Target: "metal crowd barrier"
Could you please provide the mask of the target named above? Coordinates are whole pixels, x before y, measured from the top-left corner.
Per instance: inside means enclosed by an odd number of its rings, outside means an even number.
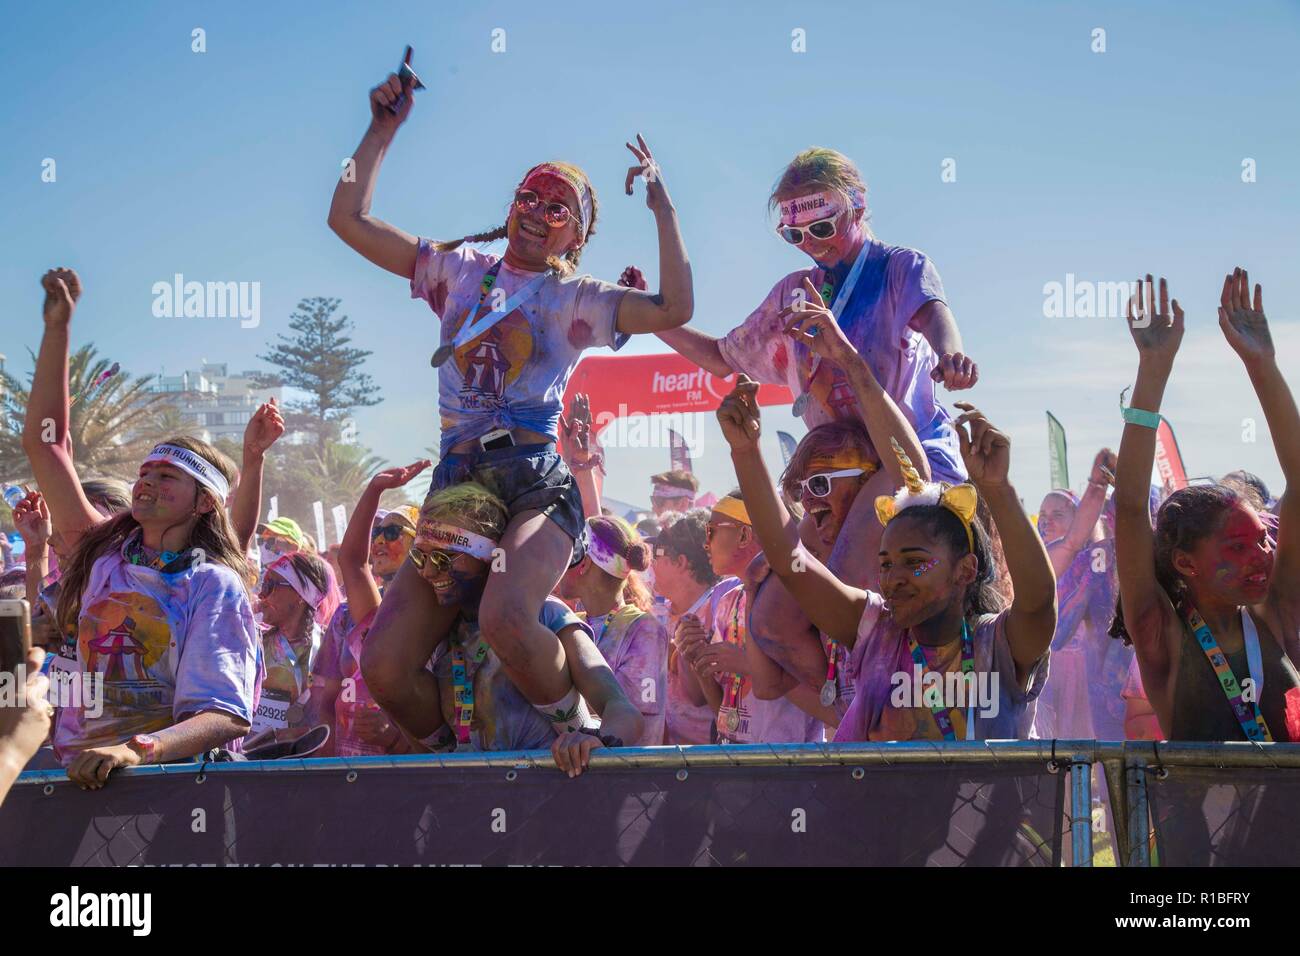
[[[627,748],[594,752],[588,772],[573,780],[557,771],[548,751],[163,765],[118,771],[103,790],[82,792],[60,770],[23,773],[0,810],[0,865],[947,865],[1094,866],[1093,767],[1100,766],[1110,815],[1109,848],[1115,866],[1295,864],[1300,841],[1287,837],[1300,790],[1300,744],[1215,744],[1028,740]]]

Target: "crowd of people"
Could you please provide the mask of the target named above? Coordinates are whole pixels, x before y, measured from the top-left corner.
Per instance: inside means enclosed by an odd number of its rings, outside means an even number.
[[[26,564],[7,573],[5,593],[30,602],[37,648],[29,661],[29,705],[0,715],[1,768],[60,766],[82,788],[102,788],[116,768],[172,761],[549,749],[562,772],[580,774],[598,747],[1041,738],[1300,741],[1300,551],[1291,533],[1300,506],[1243,471],[1169,492],[1151,485],[1156,425],[1183,331],[1183,308],[1149,275],[1129,308],[1138,375],[1115,452],[1099,449],[1084,491],[1050,490],[1031,518],[1010,478],[1012,439],[970,402],[940,400],[980,381],[929,257],[877,239],[869,225],[866,185],[851,159],[829,148],[806,149],[789,162],[768,199],[780,238],[808,256],[807,266],[779,279],[746,319],[720,339],[694,328],[691,267],[663,171],[638,135],[624,191],[642,179],[659,240],[659,289],[652,293],[636,268],[610,283],[576,272],[599,213],[594,189],[582,169],[558,161],[532,166],[516,186],[504,223],[452,242],[420,238],[370,213],[379,168],[414,103],[394,74],[371,91],[372,121],[331,201],[329,227],[363,258],[401,277],[436,316],[440,457],[378,472],[355,503],[341,544],[323,554],[290,518],[261,522],[263,464],[286,425],[273,401],[248,423],[241,465],[191,436],[163,437],[141,463],[134,484],[79,477],[69,438],[68,343],[82,284],[69,268],[45,274],[44,325],[22,441],[36,485],[13,509]],[[679,469],[652,477],[649,513],[629,521],[600,505],[606,462],[583,397],[562,408],[566,383],[583,353],[649,333],[711,373],[737,379],[716,413],[735,468],[735,490],[699,509],[696,477]],[[1300,415],[1276,360],[1259,287],[1236,269],[1223,282],[1218,323],[1259,396],[1288,486],[1300,477]],[[763,459],[757,390],[764,382],[788,386],[808,431],[779,475]],[[103,706],[45,706],[43,673],[93,674]],[[423,505],[380,510],[381,494],[427,479]],[[503,256],[478,247],[504,238]]]

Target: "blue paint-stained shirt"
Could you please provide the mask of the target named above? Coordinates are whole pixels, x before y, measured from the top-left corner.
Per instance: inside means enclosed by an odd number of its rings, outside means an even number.
[[[561,278],[552,274],[532,297],[463,347],[438,370],[442,455],[456,444],[498,428],[523,428],[556,437],[564,392],[572,372],[586,349],[600,347],[620,348],[627,338],[616,330],[617,310],[626,288],[584,275]],[[465,245],[449,252],[436,252],[430,242],[422,238],[411,285],[412,297],[423,299],[440,318],[440,342],[450,343],[480,300],[482,277],[500,259]],[[502,304],[538,275],[502,264],[484,311],[498,295]]]

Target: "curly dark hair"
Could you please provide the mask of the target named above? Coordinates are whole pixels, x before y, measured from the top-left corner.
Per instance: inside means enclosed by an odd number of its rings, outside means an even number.
[[[718,579],[712,568],[710,558],[705,546],[706,528],[711,512],[704,508],[695,508],[686,512],[668,527],[663,529],[656,538],[656,547],[662,547],[670,557],[685,556],[691,576],[698,582],[706,586],[712,586]]]

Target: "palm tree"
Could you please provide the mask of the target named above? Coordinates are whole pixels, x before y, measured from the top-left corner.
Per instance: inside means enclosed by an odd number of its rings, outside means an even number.
[[[77,470],[84,476],[96,475],[134,478],[139,461],[162,436],[160,426],[166,421],[167,409],[173,408],[164,394],[149,392],[152,375],[133,377],[122,371],[89,393],[87,388],[112,365],[109,359],[99,357],[93,344],[84,345],[69,356],[69,389],[72,396],[81,398],[71,407],[68,433]],[[31,479],[30,466],[20,445],[30,391],[13,376],[0,372],[0,476],[11,483]]]
[[[306,458],[308,483],[317,500],[324,502],[327,508],[340,503],[350,506],[356,501],[374,473],[386,463],[384,459],[369,453],[365,448],[328,441],[322,454],[313,450]]]

